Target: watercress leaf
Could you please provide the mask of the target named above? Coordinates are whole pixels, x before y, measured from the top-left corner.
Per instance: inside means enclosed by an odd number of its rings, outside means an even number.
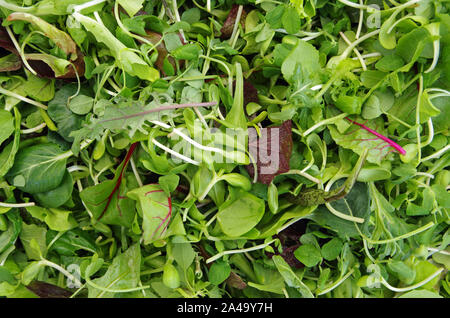
[[[335,260],[340,254],[343,246],[342,240],[338,238],[332,238],[331,240],[324,244],[321,248],[321,254],[323,258],[329,261]]]
[[[300,29],[301,25],[301,22],[300,17],[295,8],[291,7],[292,6],[288,6],[284,8],[282,17],[281,18],[282,24],[284,28],[289,34],[293,34],[297,33]]]
[[[317,247],[311,244],[303,244],[298,247],[294,252],[295,257],[302,263],[306,266],[308,267],[312,267],[318,264],[322,261],[322,257],[321,252]]]
[[[187,44],[178,47],[171,52],[172,56],[179,60],[193,60],[198,59],[202,51],[201,47],[196,44]]]
[[[211,284],[218,285],[225,281],[229,276],[231,272],[231,268],[228,262],[222,261],[223,260],[218,260],[213,263],[210,268],[208,273],[208,277]]]

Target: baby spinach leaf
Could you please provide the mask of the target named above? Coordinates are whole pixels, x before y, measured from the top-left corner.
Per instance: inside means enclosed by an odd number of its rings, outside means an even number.
[[[17,155],[13,166],[6,176],[12,183],[15,177],[20,176],[24,178],[25,184],[17,187],[23,191],[34,194],[51,190],[57,187],[61,183],[66,172],[66,166],[67,158],[57,145],[49,143],[46,144],[40,144],[28,147],[19,152]]]
[[[49,208],[56,208],[63,205],[65,203],[71,198],[73,189],[73,180],[71,174],[67,171],[66,171],[63,178],[61,182],[57,187],[46,192],[37,193],[33,194],[34,198],[43,206]]]
[[[264,215],[265,207],[264,201],[249,193],[239,191],[238,195],[231,200],[227,201],[219,207],[219,211],[217,215],[217,219],[223,232],[230,237],[237,237],[248,232],[255,227]]]

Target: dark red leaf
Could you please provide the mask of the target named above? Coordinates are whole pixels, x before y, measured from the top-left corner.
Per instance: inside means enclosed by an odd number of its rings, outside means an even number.
[[[252,128],[249,129],[249,151],[256,161],[257,171],[257,180],[264,184],[270,184],[273,179],[278,175],[290,171],[289,163],[292,152],[293,143],[292,138],[292,121],[286,121],[280,126],[270,127],[261,129],[261,137],[258,137],[256,129]],[[246,168],[252,178],[254,175],[254,169],[253,164],[246,166]]]
[[[2,48],[8,51],[17,55],[19,55],[5,28],[1,26],[0,27],[0,48]],[[0,20],[0,25],[2,21],[3,20]]]
[[[58,286],[43,282],[39,281],[33,281],[27,286],[25,287],[41,298],[69,298],[72,294],[71,292],[64,289]]]
[[[226,39],[231,37],[233,31],[234,25],[236,21],[239,5],[235,4],[234,4],[231,9],[220,31],[221,31],[221,39]],[[245,19],[247,14],[244,9],[242,12],[240,20],[242,27],[244,27]]]

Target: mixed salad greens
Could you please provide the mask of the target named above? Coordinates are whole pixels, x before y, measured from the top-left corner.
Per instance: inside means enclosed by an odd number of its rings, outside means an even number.
[[[0,297],[140,297],[281,298],[310,297],[347,298],[446,297],[450,296],[449,167],[450,67],[450,2],[443,0],[191,0],[0,0]]]

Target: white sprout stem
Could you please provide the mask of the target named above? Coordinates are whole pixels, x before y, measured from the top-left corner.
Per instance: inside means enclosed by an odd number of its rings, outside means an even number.
[[[232,48],[233,49],[236,43],[238,36],[238,31],[241,18],[243,9],[243,5],[239,5],[236,17],[236,19],[235,23],[233,27],[232,34],[230,38],[229,43]]]
[[[441,268],[435,272],[431,275],[425,279],[413,285],[411,285],[407,287],[398,288],[391,285],[382,277],[380,277],[381,282],[384,286],[392,291],[397,292],[406,292],[420,287],[424,285],[433,279],[441,273],[444,269],[445,268]]]
[[[429,88],[425,90],[428,92],[439,92],[444,93],[445,96],[449,96],[450,98],[450,92],[446,90],[439,88]],[[431,98],[434,98],[434,94],[433,97]]]
[[[368,58],[381,56],[382,54],[378,52],[373,52],[375,53],[370,53],[361,55],[362,58]],[[356,60],[359,58],[357,57],[353,57],[352,60]]]
[[[200,58],[203,58],[207,60],[210,60],[217,63],[222,65],[225,69],[227,71],[228,77],[228,88],[231,95],[232,97],[233,95],[233,83],[231,70],[229,68],[226,63],[218,59],[213,58],[208,56],[202,55],[200,55]]]
[[[177,1],[176,0],[172,0],[173,9],[175,17],[175,20],[178,22],[182,21],[181,20],[178,9]],[[180,34],[183,39],[184,42],[187,43],[186,36],[185,38],[184,31],[181,29],[178,30]]]
[[[40,130],[46,127],[47,126],[45,122],[39,125],[29,129],[26,129],[19,131],[23,134],[30,134]]]
[[[311,127],[302,134],[303,137],[305,137],[311,133],[318,128],[324,125],[331,123],[335,121],[343,118],[347,116],[349,114],[345,113],[343,113],[333,117],[329,118],[321,121]]]
[[[376,29],[378,30],[375,30],[362,36],[350,44],[349,45],[340,56],[341,59],[345,59],[356,46],[361,43],[367,39],[380,33],[381,29]]]
[[[0,202],[0,207],[12,208],[16,208],[27,207],[34,206],[35,204],[34,202],[22,203],[10,203]]]
[[[364,71],[368,70],[367,69],[367,67],[363,58],[360,53],[355,46],[353,49],[354,52],[357,56],[359,60]],[[351,43],[349,39],[347,38],[343,32],[340,32],[340,34],[341,36],[348,45],[351,45]]]
[[[430,66],[424,73],[428,73],[434,70],[437,64],[439,59],[440,43],[439,39],[438,39],[433,42],[433,47],[434,51],[432,64]]]
[[[345,214],[337,210],[329,203],[325,203],[326,207],[328,208],[331,213],[340,218],[357,223],[364,223],[365,220],[363,218],[355,217],[354,216]],[[324,190],[329,191],[334,183],[334,182],[338,180],[339,179],[331,179],[327,184]],[[345,177],[348,175],[341,175],[341,177]]]
[[[363,23],[364,14],[364,10],[361,8],[360,10],[360,14],[359,19],[358,26],[355,38],[358,39],[360,35]],[[360,5],[363,5],[363,0],[361,0],[359,1]]]
[[[152,142],[160,148],[173,155],[189,163],[196,165],[200,165],[200,163],[173,150],[163,145],[154,139],[152,139]]]
[[[374,8],[370,6],[354,3],[350,1],[346,0],[337,0],[340,2],[348,6],[358,9],[364,9],[370,11],[374,10]],[[412,0],[410,1],[405,3],[396,7],[394,7],[387,10],[396,9],[402,9],[410,6],[422,0]]]
[[[302,217],[304,216],[295,218],[292,220],[283,225],[282,227],[277,230],[277,234],[289,227],[295,223],[299,221],[305,217]]]
[[[36,76],[37,74],[37,72],[33,69],[31,68],[22,52],[21,46],[20,46],[15,37],[9,26],[5,26],[5,28],[15,48],[19,54],[23,63],[26,67],[32,74]]]
[[[13,97],[20,100],[24,102],[35,106],[41,108],[45,110],[47,109],[47,106],[41,103],[28,98],[13,92],[5,89],[0,86],[0,94],[3,94],[8,96]]]
[[[220,253],[219,253],[212,257],[206,260],[207,265],[208,264],[226,255],[232,254],[243,253],[262,249],[268,246],[274,242],[276,240],[275,239],[266,243],[254,246],[249,248],[233,250],[224,251]]]
[[[430,117],[427,122],[429,132],[427,140],[420,146],[423,147],[428,146],[432,141],[434,137],[434,129],[433,125],[432,118]]]
[[[349,272],[337,281],[331,285],[331,286],[320,292],[316,295],[322,295],[327,293],[338,287],[341,284],[350,276],[353,274],[354,270],[353,267]]]
[[[78,165],[73,165],[67,168],[67,169],[69,173],[76,171],[89,171],[89,169],[87,167]]]
[[[317,184],[320,184],[321,182],[320,180],[301,170],[292,169],[285,173],[282,173],[282,175],[296,174],[306,178],[311,181]]]
[[[60,272],[69,279],[73,281],[76,285],[81,286],[82,284],[82,282],[77,278],[62,267],[54,263],[44,259],[39,262],[42,264],[51,267],[59,271]]]
[[[435,248],[428,248],[428,250],[432,252],[429,256],[430,256],[436,253],[441,254],[447,255],[450,256],[450,252],[446,251],[447,250],[442,250]]]
[[[135,176],[136,180],[138,183],[139,187],[142,187],[144,185],[137,170],[135,163],[133,158],[131,156],[130,161],[132,170]]]
[[[91,0],[93,1],[86,2],[86,3],[74,6],[73,7],[74,12],[80,12],[80,11],[85,9],[96,5],[102,3],[106,1],[107,0]]]
[[[177,134],[179,136],[185,140],[189,143],[200,149],[207,151],[220,153],[221,154],[225,153],[222,149],[211,147],[205,146],[197,142],[186,135],[178,129],[177,128],[173,128],[169,125],[166,124],[158,121],[149,121],[152,123],[166,129],[170,129],[172,128],[173,133]]]
[[[430,160],[436,158],[440,157],[441,155],[445,153],[450,149],[450,145],[447,145],[447,146],[436,152],[431,155],[421,159],[422,162]]]
[[[417,172],[416,175],[419,176],[425,176],[429,178],[434,179],[434,175],[430,174],[431,173],[421,172]]]

